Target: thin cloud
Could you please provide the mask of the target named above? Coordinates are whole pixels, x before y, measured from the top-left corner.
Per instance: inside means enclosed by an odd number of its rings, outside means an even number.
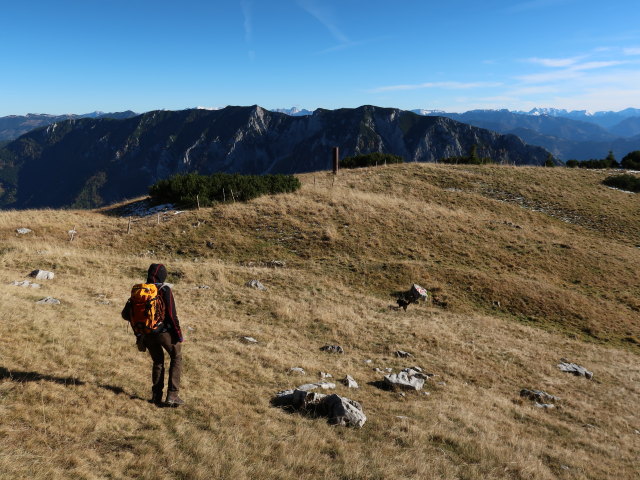
[[[371,89],[368,93],[378,93],[394,91],[401,91],[425,89],[433,88],[459,90],[478,88],[489,88],[502,86],[502,83],[494,82],[470,82],[466,83],[462,82],[448,81],[450,82],[427,82],[419,84],[404,84],[400,85],[384,86]]]
[[[298,0],[298,5],[322,24],[339,43],[343,45],[347,45],[352,44],[350,40],[338,27],[335,20],[330,13],[313,0]]]
[[[535,57],[527,59],[528,62],[541,65],[548,67],[565,67],[570,66],[575,64],[586,57],[583,56],[576,56],[578,57],[560,58],[553,59],[547,58],[539,58]]]
[[[246,0],[243,0],[241,3],[244,19],[243,26],[244,28],[245,40],[247,44],[251,44],[253,34],[252,15],[252,3]]]
[[[624,48],[623,51],[624,55],[631,56],[635,56],[640,55],[640,47],[633,47],[629,48]]]

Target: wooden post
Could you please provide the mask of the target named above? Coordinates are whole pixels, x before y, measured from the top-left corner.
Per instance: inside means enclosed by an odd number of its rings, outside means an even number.
[[[71,243],[74,239],[74,238],[76,231],[76,226],[74,225],[73,229],[69,232],[70,234],[70,241]]]
[[[338,172],[339,168],[339,147],[333,147],[332,151],[333,155],[333,173],[335,176]]]
[[[158,213],[157,216],[157,223],[159,226],[160,222],[160,213]]]
[[[199,195],[196,196],[197,204],[197,209],[200,210],[200,208]]]
[[[130,234],[131,229],[132,219],[133,218],[129,217],[128,225],[127,234]]]
[[[230,188],[231,195],[234,203],[236,202],[236,201],[233,190]]]
[[[226,197],[225,190],[223,187],[223,202],[226,203]]]

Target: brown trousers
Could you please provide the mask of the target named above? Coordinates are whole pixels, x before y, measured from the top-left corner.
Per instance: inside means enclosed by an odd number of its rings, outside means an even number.
[[[153,361],[152,372],[152,391],[154,395],[162,395],[164,384],[164,375],[165,371],[164,362],[164,349],[169,354],[170,360],[168,384],[168,391],[176,393],[179,391],[182,364],[181,343],[172,343],[172,339],[170,333],[164,333],[145,335],[144,342]]]

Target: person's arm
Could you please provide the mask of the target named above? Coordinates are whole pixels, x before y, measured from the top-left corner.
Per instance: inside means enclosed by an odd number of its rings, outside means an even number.
[[[122,318],[127,321],[131,321],[131,300],[129,299],[125,305],[121,313]]]
[[[180,326],[179,320],[176,311],[175,302],[172,291],[169,287],[162,288],[163,294],[163,299],[165,303],[165,322],[169,322],[172,327],[179,342],[181,342],[184,340]]]

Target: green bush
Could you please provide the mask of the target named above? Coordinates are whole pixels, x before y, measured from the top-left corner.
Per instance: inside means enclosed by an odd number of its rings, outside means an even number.
[[[167,179],[162,180],[149,187],[149,193],[155,203],[174,203],[186,208],[194,208],[199,200],[200,206],[209,206],[216,202],[247,201],[262,195],[293,192],[299,189],[301,185],[299,179],[292,175],[248,175],[217,173],[210,175],[202,175],[195,173],[175,175]]]
[[[389,164],[403,163],[404,159],[400,156],[396,155],[377,152],[359,155],[344,158],[340,162],[340,167],[349,169],[354,168],[358,168]]]
[[[611,176],[607,178],[603,181],[603,184],[623,190],[639,193],[640,191],[640,177],[629,174],[623,174],[621,175],[617,175]]]
[[[640,151],[634,151],[629,153],[622,159],[621,164],[622,168],[634,170],[640,170]]]

